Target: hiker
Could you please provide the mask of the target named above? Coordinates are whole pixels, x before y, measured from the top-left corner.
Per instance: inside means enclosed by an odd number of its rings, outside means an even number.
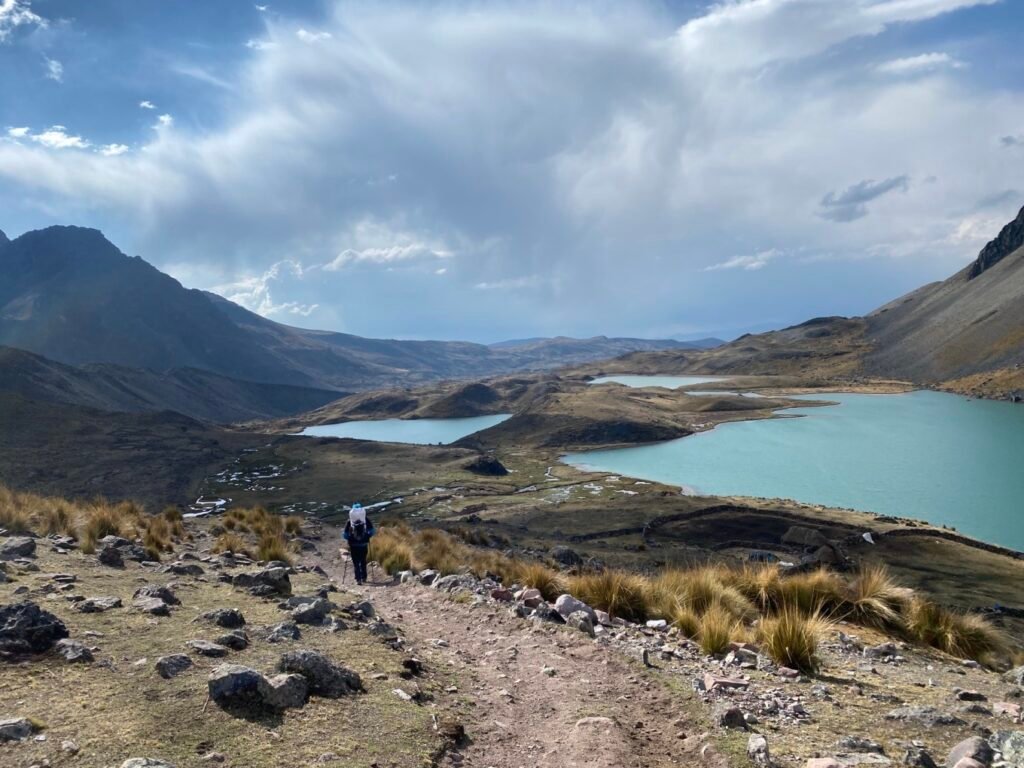
[[[367,558],[370,539],[375,534],[375,529],[365,510],[360,503],[354,503],[350,510],[349,519],[344,528],[343,537],[348,543],[357,584],[363,585],[367,578]]]

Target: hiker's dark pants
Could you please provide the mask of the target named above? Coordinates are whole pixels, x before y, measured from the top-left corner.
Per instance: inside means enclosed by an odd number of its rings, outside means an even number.
[[[350,553],[353,563],[355,578],[357,582],[362,582],[367,580],[367,566],[368,546],[358,546],[352,545],[350,548]]]

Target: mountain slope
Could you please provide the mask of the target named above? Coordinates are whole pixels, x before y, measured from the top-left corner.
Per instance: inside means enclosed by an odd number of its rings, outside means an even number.
[[[104,363],[161,371],[190,368],[254,382],[343,390],[367,389],[447,378],[475,377],[522,370],[544,368],[613,356],[632,349],[682,345],[681,343],[598,338],[585,340],[556,339],[502,349],[466,342],[378,340],[331,332],[299,329],[271,321],[213,294],[188,289],[139,258],[126,257],[97,230],[74,227],[52,227],[24,234],[13,241],[0,238],[0,344],[28,350],[65,364]]]
[[[1014,367],[1024,362],[1024,212],[1023,208],[1018,217],[984,248],[974,262],[945,281],[927,285],[890,303],[867,316],[867,335],[873,347],[865,360],[866,371],[882,375],[895,375],[925,383],[941,382],[983,372]]]
[[[225,423],[284,416],[317,408],[340,397],[344,393],[285,385],[247,382],[196,369],[174,369],[165,373],[108,364],[94,364],[78,367],[55,362],[29,352],[8,347],[0,347],[0,391],[13,392],[39,401],[68,404],[116,412],[138,413],[171,410],[202,421]]]

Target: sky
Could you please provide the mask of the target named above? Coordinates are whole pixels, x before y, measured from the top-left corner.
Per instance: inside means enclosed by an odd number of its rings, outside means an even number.
[[[139,255],[191,287],[214,291],[279,322],[379,337],[488,341],[539,336],[729,337],[832,314],[862,314],[926,282],[957,272],[1024,204],[1024,2],[1017,0],[731,0],[717,3],[617,0],[471,2],[304,0],[0,0],[0,228],[10,236],[58,223],[97,227],[129,255]]]

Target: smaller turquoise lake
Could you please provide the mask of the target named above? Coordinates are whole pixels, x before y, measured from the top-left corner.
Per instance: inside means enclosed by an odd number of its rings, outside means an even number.
[[[937,525],[950,525],[969,536],[1024,551],[1024,406],[925,391],[894,395],[834,394],[795,397],[839,402],[834,406],[794,408],[778,412],[781,417],[765,420],[726,423],[707,431],[677,440],[643,446],[569,454],[563,459],[574,466],[681,486],[703,494],[782,498],[924,520]]]
[[[593,379],[589,384],[596,385],[608,383],[615,383],[635,388],[650,387],[660,387],[673,389],[685,386],[715,382],[726,381],[730,377],[712,376],[667,376],[621,375],[619,376],[606,376]]]
[[[499,424],[509,418],[511,414],[500,414],[465,418],[439,419],[395,419],[356,421],[307,427],[299,434],[307,436],[350,438],[384,442],[432,445],[452,443],[464,437]]]

